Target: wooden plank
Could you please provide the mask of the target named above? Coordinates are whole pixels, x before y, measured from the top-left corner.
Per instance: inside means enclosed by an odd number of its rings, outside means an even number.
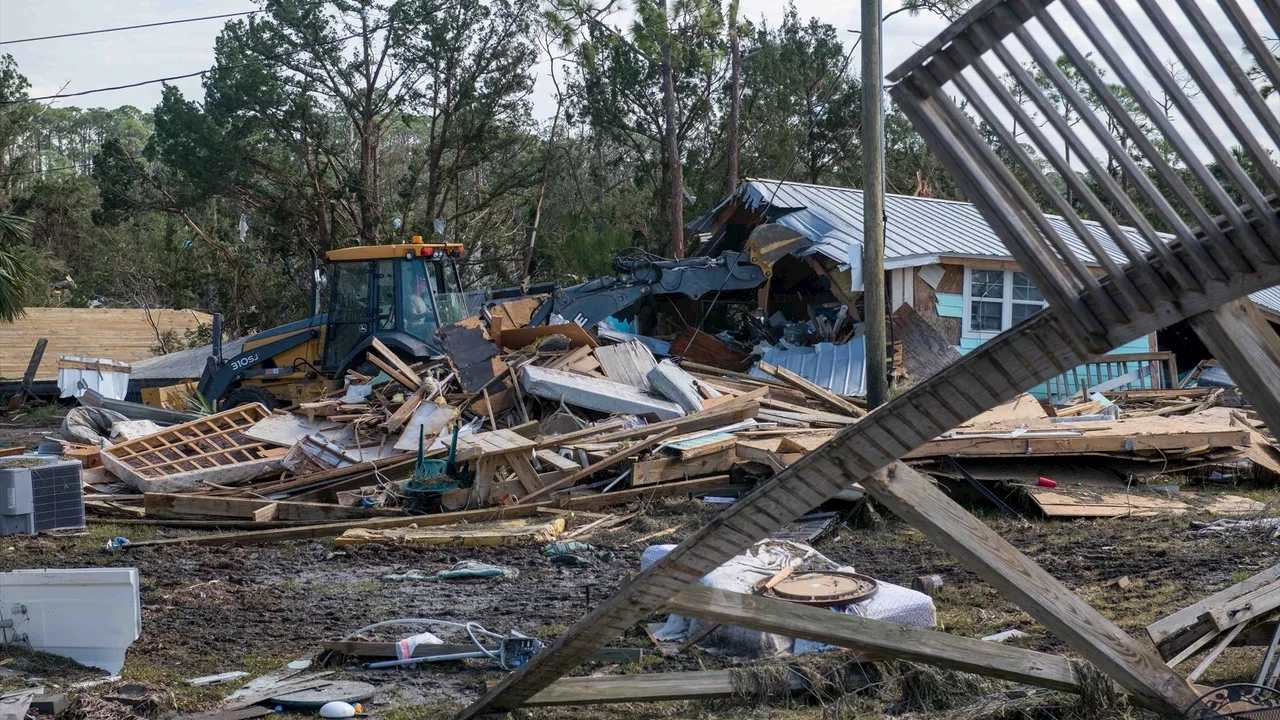
[[[1079,692],[1076,664],[1067,658],[941,632],[873,619],[751,595],[694,585],[681,592],[667,605],[670,611],[679,615],[834,645],[896,659],[927,664],[1070,692]]]
[[[815,399],[831,407],[840,413],[855,418],[860,418],[866,416],[867,412],[842,398],[829,390],[814,383],[784,367],[774,366],[762,361],[757,365],[762,371],[778,378],[804,392]]]
[[[538,449],[535,454],[537,458],[544,468],[559,471],[575,472],[582,467],[579,463],[571,459],[567,458],[552,450],[548,449]]]
[[[595,510],[634,501],[683,495],[698,495],[732,486],[732,482],[729,475],[721,474],[665,484],[651,485],[606,493],[574,497],[563,503],[564,508],[575,510]]]
[[[537,448],[551,448],[560,447],[571,442],[605,433],[620,427],[623,423],[620,418],[615,418],[571,432],[537,438]]]
[[[263,522],[277,519],[278,504],[273,502],[264,506],[253,512],[252,519],[255,522]]]
[[[707,700],[734,697],[736,693],[731,670],[702,671],[590,677],[572,677],[559,679],[521,704],[525,707],[540,707],[562,705],[583,705],[682,700]],[[793,673],[790,684],[792,691],[804,687],[801,678]]]
[[[521,503],[528,502],[560,489],[570,487],[577,482],[601,470],[617,464],[629,457],[640,453],[656,445],[663,440],[676,434],[677,430],[673,428],[659,432],[636,444],[625,448],[564,478],[541,488],[520,499]]]
[[[526,455],[527,451],[516,451],[504,456],[526,493],[535,493],[543,486],[541,481]]]
[[[774,400],[764,397],[759,400],[762,407],[784,411],[784,413],[794,413],[795,418],[807,422],[828,424],[841,426],[857,424],[859,418],[854,416],[837,414]],[[860,417],[865,415],[865,411]]]
[[[397,642],[340,641],[325,641],[321,643],[322,649],[353,657],[368,658],[397,658]],[[630,663],[639,662],[643,659],[644,651],[639,648],[603,648],[591,656],[586,662],[601,663]],[[420,644],[414,647],[412,658],[431,657],[477,651],[474,644],[446,644]],[[491,651],[497,652],[499,648],[495,646],[488,646]]]
[[[1200,618],[1201,622],[1206,616],[1218,631],[1224,631],[1251,620],[1263,616],[1280,607],[1280,581],[1260,587],[1229,602],[1208,607]]]
[[[269,505],[276,505],[275,519],[294,521],[320,521],[343,520],[388,516],[403,516],[400,510],[377,508],[349,507],[326,503],[312,503],[281,500],[277,501],[249,498],[216,497],[186,494],[145,493],[141,497],[147,516],[164,518],[215,517],[254,519],[256,512]]]
[[[412,375],[407,376],[403,374],[393,365],[380,358],[377,354],[369,353],[366,357],[372,364],[384,372],[391,378],[410,391],[417,389],[420,383],[414,383]]]
[[[1280,428],[1280,338],[1248,297],[1242,297],[1206,313],[1190,318],[1191,325],[1213,354],[1224,366],[1243,394],[1271,428]]]
[[[1186,678],[1187,682],[1194,683],[1209,667],[1226,648],[1230,646],[1246,625],[1242,623],[1236,626],[1219,641]]]
[[[677,429],[680,434],[719,427],[755,417],[759,410],[759,400],[768,391],[763,388],[734,399],[731,403],[681,417],[624,430],[614,432],[594,438],[593,442],[611,442],[617,440],[631,439],[671,428]]]
[[[408,390],[418,390],[422,385],[419,375],[392,350],[375,336],[371,338],[371,347],[397,370],[403,378],[409,380],[409,385],[402,382]]]
[[[1181,708],[1189,707],[1197,697],[1185,681],[1156,656],[968,512],[964,510],[917,471],[900,462],[860,482],[880,502],[923,533],[1042,624],[1106,674],[1144,700],[1158,705],[1173,704]]]

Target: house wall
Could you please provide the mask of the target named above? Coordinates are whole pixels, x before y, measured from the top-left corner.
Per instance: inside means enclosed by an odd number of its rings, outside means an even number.
[[[989,340],[992,334],[965,332],[965,316],[968,312],[965,268],[1012,270],[1018,265],[1005,261],[976,261],[940,264],[888,271],[888,283],[891,299],[891,311],[904,303],[909,304],[962,354],[967,354]],[[1061,383],[1054,386],[1055,394],[1078,391],[1077,383],[1092,385],[1137,369],[1139,363],[1114,363],[1100,370],[1097,366],[1082,366],[1064,375]],[[1146,353],[1156,351],[1151,336],[1145,336],[1112,350],[1110,354]],[[1030,390],[1037,397],[1046,397],[1049,389],[1042,385]],[[1151,387],[1149,379],[1143,386]]]

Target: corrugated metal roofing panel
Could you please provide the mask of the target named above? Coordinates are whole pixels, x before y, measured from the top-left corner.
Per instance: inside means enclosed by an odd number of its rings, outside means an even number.
[[[895,259],[941,255],[1011,259],[1011,255],[976,207],[971,203],[893,194],[886,195],[886,217],[885,260],[891,266]],[[803,234],[816,244],[808,252],[820,252],[838,262],[847,263],[851,244],[861,244],[863,204],[862,190],[765,179],[747,179],[725,204],[739,198],[750,208],[768,205],[770,219]],[[1047,219],[1076,255],[1088,264],[1096,263],[1094,256],[1062,217],[1050,215]],[[1122,265],[1129,261],[1101,226],[1091,221],[1084,222],[1110,258]],[[1258,304],[1280,314],[1280,287],[1251,295]],[[691,228],[701,232],[712,231],[718,208],[690,223]],[[1144,252],[1149,247],[1136,230],[1125,228],[1135,246]],[[704,252],[709,255],[721,250],[712,243]]]
[[[764,353],[763,362],[785,368],[816,384],[826,388],[839,395],[865,396],[865,339],[861,336],[841,345],[823,342],[811,347],[789,348],[774,347]],[[757,377],[769,377],[756,366],[751,369],[750,374]]]

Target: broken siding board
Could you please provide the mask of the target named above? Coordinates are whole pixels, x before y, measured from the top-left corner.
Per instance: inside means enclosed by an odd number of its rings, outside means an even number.
[[[563,400],[567,404],[608,413],[654,414],[663,420],[681,417],[685,414],[678,404],[652,397],[643,393],[631,386],[603,379],[585,377],[573,373],[529,365],[523,369],[522,383],[527,394],[559,401]]]
[[[1276,565],[1152,623],[1146,627],[1148,635],[1165,659],[1172,657],[1205,633],[1200,629],[1202,616],[1212,608],[1226,606],[1258,589],[1280,581],[1280,565]],[[1188,638],[1185,642],[1179,643],[1178,638]]]

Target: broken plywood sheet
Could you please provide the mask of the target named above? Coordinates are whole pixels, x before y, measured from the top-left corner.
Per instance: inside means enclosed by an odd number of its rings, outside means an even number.
[[[650,385],[647,375],[657,364],[651,350],[638,340],[614,345],[607,345],[596,348],[594,352],[603,372],[610,380],[632,386],[642,391],[650,391]]]
[[[427,449],[431,449],[444,430],[457,419],[458,411],[455,407],[427,402],[416,408],[394,446],[395,450],[412,451],[417,450],[420,438],[424,440]]]
[[[527,518],[475,524],[420,528],[414,527],[378,529],[360,528],[349,529],[334,541],[336,546],[376,543],[424,545],[498,546],[535,542],[540,543],[552,541],[564,531],[566,522],[564,517],[556,517],[550,520],[543,518]]]
[[[441,344],[456,372],[462,391],[470,393],[478,392],[499,374],[506,371],[506,365],[498,356],[498,349],[483,327],[463,321],[441,327],[439,333]],[[505,389],[505,384],[489,388],[490,394],[494,395]]]
[[[1205,513],[1225,517],[1255,517],[1265,509],[1265,503],[1235,495],[1210,496],[1191,492],[1182,492],[1174,496],[1158,495],[1151,492],[1127,492],[1123,490],[1113,492],[1061,487],[1054,490],[1035,488],[1028,491],[1032,500],[1047,516],[1054,517],[1112,518],[1119,517],[1149,517],[1161,514]]]
[[[1048,416],[1043,407],[1037,399],[1028,393],[1023,393],[1013,400],[991,409],[958,426],[962,428],[971,428],[992,425],[1015,425],[1036,420],[1046,420]]]
[[[514,350],[525,348],[546,337],[553,335],[565,335],[569,340],[569,349],[575,349],[579,347],[596,348],[598,344],[595,339],[580,326],[575,323],[566,323],[561,325],[529,327],[520,327],[509,329],[504,329],[501,335],[501,341],[505,349]]]
[[[231,484],[252,479],[265,472],[279,467],[280,459],[265,442],[248,437],[246,431],[270,413],[262,404],[249,404],[240,406],[128,442],[104,449],[101,453],[103,463],[111,473],[133,487],[144,492],[178,492],[204,483]]]
[[[312,421],[302,415],[291,413],[277,412],[259,421],[245,431],[245,435],[253,439],[283,447],[291,447],[308,437],[318,434],[345,446],[354,442],[354,435],[348,424],[320,419]]]
[[[566,404],[607,413],[655,414],[661,421],[676,418],[685,414],[679,405],[644,393],[631,386],[603,379],[587,377],[573,373],[529,365],[522,369],[522,382],[527,394],[554,400],[563,400]]]
[[[1077,517],[1100,518],[1129,517],[1150,517],[1164,513],[1175,514],[1184,514],[1192,511],[1192,507],[1186,503],[1154,496],[1149,494],[1077,492],[1038,490],[1032,490],[1030,494],[1033,502],[1049,517]]]
[[[905,384],[912,385],[930,377],[949,365],[962,359],[960,353],[922,316],[910,304],[903,304],[892,313],[891,320],[894,341],[901,343],[903,354],[903,366],[906,372]]]

